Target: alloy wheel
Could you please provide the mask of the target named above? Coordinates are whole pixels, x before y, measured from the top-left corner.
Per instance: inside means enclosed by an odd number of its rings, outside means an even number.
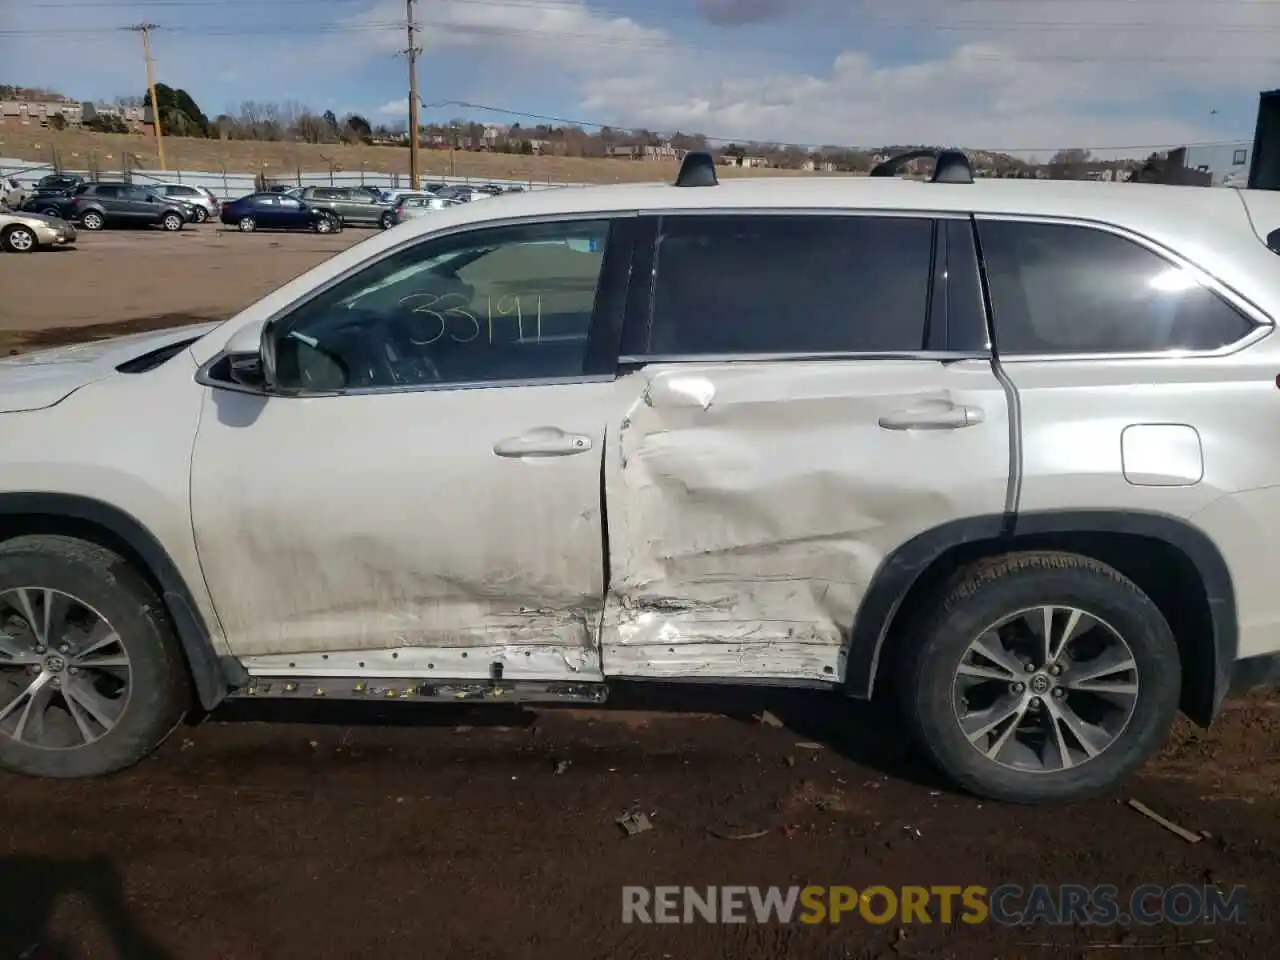
[[[17,228],[8,233],[8,243],[13,250],[17,252],[28,252],[35,247],[36,243],[34,234],[24,228]]]
[[[953,702],[956,719],[972,747],[997,764],[1025,773],[1053,773],[1078,767],[1102,754],[1120,737],[1133,715],[1139,696],[1138,664],[1128,643],[1112,626],[1084,610],[1067,606],[1041,606],[1016,612],[982,631],[968,646],[954,673]]]
[[[40,587],[26,587],[0,592],[0,734],[30,747],[45,749],[72,749],[91,744],[108,734],[124,714],[132,688],[132,664],[118,634],[107,619],[83,601],[64,592]]]

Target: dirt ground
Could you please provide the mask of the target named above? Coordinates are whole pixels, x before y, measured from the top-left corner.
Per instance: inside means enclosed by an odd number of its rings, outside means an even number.
[[[259,958],[470,957],[479,960],[636,960],[902,958],[1261,957],[1280,933],[1275,903],[1280,877],[1280,700],[1260,694],[1233,703],[1210,733],[1180,723],[1163,754],[1113,796],[1062,809],[1008,808],[952,793],[909,750],[890,711],[811,694],[764,692],[733,702],[723,694],[630,691],[613,711],[466,711],[356,704],[229,704],[203,724],[181,727],[155,757],[119,776],[95,782],[48,782],[0,776],[0,960],[117,957],[127,960],[255,960]],[[179,235],[112,233],[84,237],[75,251],[0,258],[0,352],[225,315],[366,233],[352,229],[337,237],[219,234],[208,225]],[[643,925],[622,923],[623,885],[995,885],[1112,884],[1125,893],[1145,883],[1248,888],[1247,923],[1111,927],[870,924],[855,916],[837,925]],[[1132,797],[1204,838],[1192,844],[1125,805]],[[615,819],[632,810],[650,815],[653,830],[627,837]],[[783,725],[754,719],[766,707]]]

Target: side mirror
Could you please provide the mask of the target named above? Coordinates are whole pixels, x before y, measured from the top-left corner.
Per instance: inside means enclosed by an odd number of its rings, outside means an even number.
[[[275,340],[272,323],[266,323],[259,329],[250,326],[239,331],[228,341],[224,349],[228,357],[228,374],[233,381],[247,387],[269,391],[274,381]]]

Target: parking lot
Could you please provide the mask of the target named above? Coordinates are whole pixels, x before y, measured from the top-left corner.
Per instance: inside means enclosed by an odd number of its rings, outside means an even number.
[[[58,783],[0,776],[0,958],[114,957],[192,960],[279,957],[663,958],[942,958],[1129,956],[1262,957],[1280,928],[1272,907],[1280,877],[1280,702],[1262,694],[1232,703],[1211,733],[1180,722],[1164,753],[1118,794],[1066,808],[1035,809],[978,802],[944,787],[907,747],[891,711],[808,694],[760,692],[749,703],[709,694],[626,691],[619,710],[482,711],[331,704],[231,704],[205,723],[178,729],[157,755],[130,771],[103,781]],[[371,232],[352,228],[334,236],[226,233],[210,223],[171,235],[140,230],[81,234],[75,250],[0,256],[0,354],[93,337],[221,318]],[[1247,887],[1248,923],[1102,927],[873,923],[852,914],[836,925],[642,925],[622,923],[623,885],[1030,886],[1111,884],[1124,893],[1143,884]],[[1134,798],[1198,838],[1194,843],[1127,805]],[[629,837],[616,818],[639,810],[653,829]]]

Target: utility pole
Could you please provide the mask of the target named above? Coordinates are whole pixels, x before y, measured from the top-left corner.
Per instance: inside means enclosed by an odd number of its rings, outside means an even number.
[[[159,162],[161,170],[167,170],[164,152],[159,104],[157,99],[154,78],[153,58],[151,53],[150,36],[151,31],[158,28],[157,24],[146,22],[127,28],[134,32],[138,32],[142,35],[148,85],[153,116],[153,126],[158,148]]]
[[[410,170],[410,187],[416,191],[419,187],[419,136],[418,113],[419,101],[416,66],[417,62],[417,54],[422,51],[415,44],[414,0],[406,0],[407,42],[407,55],[409,70],[409,98]]]

